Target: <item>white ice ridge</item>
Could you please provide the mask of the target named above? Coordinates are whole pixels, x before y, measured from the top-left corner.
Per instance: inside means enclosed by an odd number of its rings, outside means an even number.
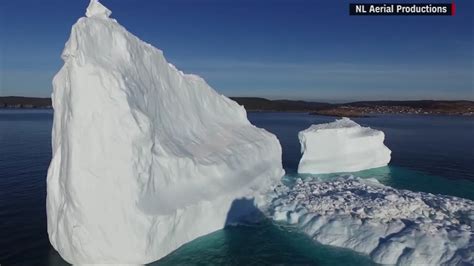
[[[161,258],[186,242],[224,227],[226,223],[237,222],[239,216],[247,214],[261,199],[261,194],[272,187],[283,175],[280,144],[274,135],[250,124],[243,107],[215,91],[200,77],[183,73],[167,62],[161,51],[135,37],[113,19],[108,18],[111,12],[96,0],[92,0],[85,17],[79,19],[73,28],[62,55],[64,65],[53,80],[54,89],[52,97],[54,109],[53,144],[53,156],[47,177],[47,210],[49,238],[54,248],[70,263],[147,263]],[[236,204],[244,198],[252,204]]]
[[[275,221],[285,221],[299,228],[317,242],[324,244],[348,248],[369,255],[375,262],[383,264],[416,265],[437,265],[442,264],[457,265],[474,263],[474,202],[466,199],[397,189],[382,185],[375,180],[363,180],[359,178],[350,177],[324,182],[313,180],[303,181],[299,178],[293,188],[283,186],[276,188],[277,195],[270,207],[270,213]]]
[[[298,167],[298,173],[310,173],[315,174],[345,172],[354,172],[384,166],[388,164],[391,158],[391,152],[383,143],[385,137],[384,132],[367,127],[363,127],[348,118],[343,118],[333,122],[324,124],[313,125],[307,129],[300,132],[298,136],[301,146],[302,157]]]

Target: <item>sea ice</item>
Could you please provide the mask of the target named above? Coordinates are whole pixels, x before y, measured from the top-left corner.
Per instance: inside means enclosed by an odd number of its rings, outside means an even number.
[[[391,158],[391,152],[383,143],[385,137],[383,132],[367,127],[363,127],[348,118],[342,118],[331,123],[314,125],[305,130],[301,131],[298,136],[301,146],[302,157],[298,167],[298,173],[310,173],[314,174],[344,172],[354,172],[384,166],[388,164]]]
[[[52,99],[55,112],[52,137],[53,155],[47,178],[47,206],[48,232],[51,243],[64,259],[74,264],[97,263],[147,263],[161,258],[188,241],[222,228],[228,222],[234,222],[261,202],[263,193],[279,181],[283,174],[280,144],[274,135],[250,124],[243,107],[215,91],[201,78],[195,75],[185,74],[167,62],[161,51],[135,37],[113,19],[109,18],[111,12],[96,0],[92,0],[87,10],[86,17],[80,18],[74,26],[62,55],[64,65],[54,78]],[[253,204],[241,205],[236,213],[228,213],[233,203],[243,199],[253,200]]]
[[[369,255],[375,262],[383,264],[418,265],[438,265],[442,264],[457,265],[474,263],[474,201],[450,196],[435,195],[428,193],[399,190],[383,185],[374,180],[366,180],[352,177],[323,182],[311,179],[304,181],[299,178],[293,188],[282,186],[275,188],[276,196],[269,208],[269,214],[277,221],[282,221],[296,226],[317,242],[324,244],[348,248]]]

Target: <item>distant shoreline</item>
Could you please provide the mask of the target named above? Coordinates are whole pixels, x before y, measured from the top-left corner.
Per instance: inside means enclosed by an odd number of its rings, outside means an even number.
[[[229,97],[245,107],[248,112],[263,112],[267,111],[284,112],[306,112],[313,115],[318,115],[346,117],[364,117],[382,114],[406,114],[429,115],[449,115],[474,116],[474,101],[463,101],[465,100],[453,101],[423,100],[405,101],[363,101],[338,104],[334,104],[322,102],[316,102],[289,100],[269,100],[264,98],[250,97]],[[0,109],[52,109],[52,104],[50,98],[8,96],[6,97],[0,97]]]
[[[7,96],[5,97],[0,97],[0,108],[17,109],[48,109],[52,108],[51,98],[26,97],[12,96]]]
[[[469,116],[474,116],[474,102],[461,100],[457,101],[418,100],[410,101],[365,101],[336,104],[332,104],[323,102],[314,102],[283,100],[269,100],[264,98],[242,97],[230,97],[234,100],[245,107],[247,111],[261,112],[264,111],[289,112],[307,112],[312,115],[318,115],[342,117],[367,117],[375,115],[388,114],[405,114],[428,115],[446,115]]]

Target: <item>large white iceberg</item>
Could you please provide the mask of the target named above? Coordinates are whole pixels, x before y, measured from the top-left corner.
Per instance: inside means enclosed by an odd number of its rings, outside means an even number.
[[[54,78],[53,104],[54,108],[53,155],[47,178],[47,202],[48,234],[53,247],[70,263],[146,263],[159,259],[188,241],[222,228],[250,210],[249,204],[242,204],[231,214],[231,205],[243,198],[253,200],[257,206],[262,194],[284,175],[281,162],[281,148],[275,136],[249,123],[243,107],[215,91],[200,77],[183,73],[167,62],[161,51],[135,37],[110,17],[111,12],[97,1],[92,0],[87,10],[86,17],[80,18],[74,26],[62,55],[64,65]]]
[[[324,244],[348,248],[369,255],[375,262],[383,264],[416,265],[471,265],[474,261],[474,201],[450,196],[435,195],[427,193],[395,189],[381,184],[374,180],[363,180],[359,178],[350,177],[323,182],[311,179],[304,181],[299,178],[293,188],[282,186],[276,189],[277,194],[269,210],[274,220],[288,223],[297,227],[317,242]]]
[[[343,118],[330,123],[313,125],[307,129],[299,132],[299,139],[301,146],[302,157],[298,167],[298,173],[310,173],[314,174],[344,172],[354,172],[372,168],[382,167],[388,164],[391,158],[391,152],[383,143],[385,137],[383,132],[367,127],[363,127],[348,118]]]

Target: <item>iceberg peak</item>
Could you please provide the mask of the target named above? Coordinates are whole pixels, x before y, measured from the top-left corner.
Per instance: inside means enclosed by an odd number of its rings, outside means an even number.
[[[109,18],[112,12],[106,7],[103,5],[97,0],[91,0],[89,6],[87,7],[86,14],[87,17],[94,17],[101,18],[106,19],[104,18]]]

